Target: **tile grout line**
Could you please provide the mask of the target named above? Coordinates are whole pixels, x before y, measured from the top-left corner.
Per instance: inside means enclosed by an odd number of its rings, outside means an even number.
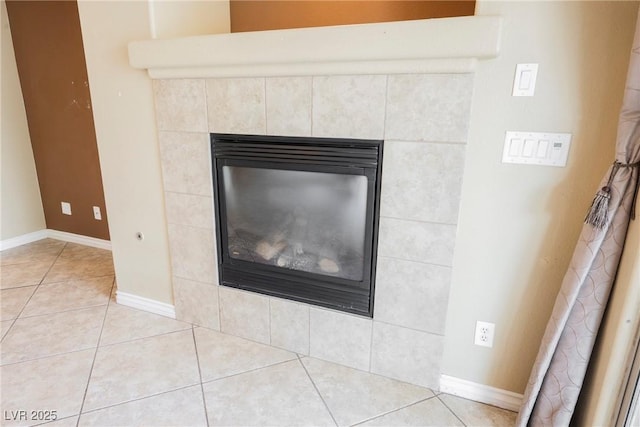
[[[456,413],[453,409],[452,409],[440,398],[441,394],[439,394],[435,396],[454,416],[462,423],[462,425],[466,427],[467,425]]]
[[[167,332],[160,333],[153,335],[145,336],[137,338],[105,344],[100,345],[101,348],[105,348],[114,346],[122,344],[127,344],[151,338],[155,338],[172,334],[176,334],[190,330],[193,325],[184,329],[175,330]]]
[[[106,307],[102,322],[102,326],[97,340],[94,354],[86,385],[76,423],[76,427],[78,427],[84,407],[88,391],[96,361],[98,352],[100,347],[100,343],[102,335],[103,334],[107,316],[109,311],[109,307],[111,303],[111,297],[113,293],[113,290],[116,285],[115,275],[111,287],[109,294],[109,298]]]
[[[432,266],[451,269],[454,268],[450,265],[442,264],[429,262],[418,260],[414,260],[408,259],[392,256],[386,255],[382,255],[378,254],[378,258],[384,258],[401,261],[407,262],[411,262],[419,264],[428,266]]]
[[[297,360],[294,358],[287,360],[278,362],[260,367],[251,369],[241,372],[234,373],[217,378],[209,380],[203,381],[203,384],[211,383],[222,380],[239,376],[244,374],[251,373],[264,369],[269,368]]]
[[[384,98],[383,121],[383,126],[382,137],[383,145],[386,140],[387,124],[388,111],[389,95],[389,74],[385,74],[385,85]]]
[[[0,339],[0,343],[3,341],[8,334],[11,329],[14,325],[17,318],[13,319],[6,320],[6,321],[7,322],[11,322],[11,323],[3,335]],[[2,366],[1,364],[0,362],[0,366]],[[6,322],[4,321],[2,321],[2,322]]]
[[[340,426],[339,425],[329,407],[312,378],[303,362],[299,355],[297,360],[304,370],[313,386],[316,392],[320,398],[332,419],[336,427]]]
[[[68,246],[68,242],[65,242],[63,246],[61,251],[58,254],[47,271],[43,276],[38,285],[42,284],[42,283],[47,276],[50,272],[53,267],[60,258],[62,254],[67,247]]]
[[[205,419],[208,427],[210,425],[206,401],[203,382],[202,379],[202,373],[199,358],[198,348],[193,324],[191,330],[193,340],[197,366],[198,370],[200,386],[203,408],[205,415]]]
[[[39,283],[35,285],[35,287],[33,291],[19,312],[14,319],[9,319],[14,321],[13,322],[10,327],[5,334],[5,337],[9,333],[11,328],[15,325],[15,323],[20,317],[31,300],[41,285],[44,280],[60,257],[62,253],[67,246],[66,241],[62,249],[50,266],[46,273],[45,273]],[[1,338],[4,340],[4,337]]]
[[[424,220],[420,219],[406,218],[381,213],[379,218],[382,218],[400,221],[410,222],[422,224],[434,225],[438,226],[457,227],[458,223],[454,223]]]
[[[107,274],[96,276],[78,277],[74,278],[70,278],[58,281],[45,283],[38,284],[44,286],[57,285],[55,284],[74,282],[88,280],[96,279],[113,276],[115,279],[115,273],[111,274]]]
[[[58,314],[69,313],[75,311],[85,310],[89,309],[108,305],[108,302],[99,304],[95,304],[79,307],[68,308],[57,311],[43,313],[24,316],[19,319],[33,319],[39,317],[49,316]]]
[[[29,359],[22,360],[4,364],[0,364],[0,367],[8,367],[25,363],[29,362],[33,362],[50,358],[55,357],[63,356],[86,351],[90,350],[94,347],[89,345],[89,347],[71,350],[58,353],[49,354]]]
[[[311,76],[309,80],[310,80],[310,99],[309,120],[310,129],[309,127],[310,136],[314,136],[314,122],[313,118],[314,108],[314,84],[315,76]]]
[[[399,411],[421,403],[434,399],[436,396],[435,394],[427,398],[422,399],[396,408],[374,416],[350,425],[350,427],[355,427],[362,424],[382,417]]]
[[[134,398],[120,402],[107,405],[108,406],[103,406],[83,412],[82,415],[89,414],[108,409],[114,408],[119,406],[144,400],[183,390],[193,387],[197,386],[197,384],[188,384],[190,385],[182,386],[177,388],[159,392],[152,394]],[[81,415],[80,413],[75,416]],[[71,418],[70,416],[65,418]]]

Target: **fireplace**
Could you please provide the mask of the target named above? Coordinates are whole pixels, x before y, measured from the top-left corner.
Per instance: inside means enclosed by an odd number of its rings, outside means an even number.
[[[412,383],[437,389],[440,377],[448,304],[475,65],[480,60],[496,56],[499,47],[500,19],[495,17],[473,17],[358,26],[213,36],[175,40],[156,40],[133,43],[128,46],[134,67],[149,69],[153,82],[176,315],[178,319],[305,355]],[[375,184],[380,185],[378,241],[372,240],[371,299],[376,298],[372,317],[348,312],[221,284],[222,236],[216,229],[220,222],[218,182],[212,183],[211,134],[282,135],[309,138],[352,138],[384,141],[384,164]],[[274,256],[267,262],[254,263],[256,268],[300,274],[316,274],[286,267],[291,260]],[[242,188],[245,171],[227,170],[234,186]],[[241,250],[235,255],[226,240],[228,261],[243,262]],[[280,223],[295,222],[296,206],[288,206],[293,218],[280,215]],[[278,172],[327,172],[285,168],[280,161]],[[286,183],[299,180],[274,177]],[[260,140],[259,146],[264,147],[272,143]]]
[[[382,141],[375,140],[220,134],[211,134],[211,140],[217,233],[219,284],[372,317],[379,206]]]

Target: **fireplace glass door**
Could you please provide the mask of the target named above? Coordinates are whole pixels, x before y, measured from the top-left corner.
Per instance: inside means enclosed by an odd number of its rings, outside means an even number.
[[[226,220],[229,254],[231,258],[313,273],[324,274],[359,281],[363,279],[367,189],[367,180],[365,176],[277,169],[223,166],[224,195],[226,203]]]
[[[372,315],[374,265],[378,217],[380,141],[344,140],[217,134],[213,134],[212,139],[220,279],[220,284],[366,315]]]

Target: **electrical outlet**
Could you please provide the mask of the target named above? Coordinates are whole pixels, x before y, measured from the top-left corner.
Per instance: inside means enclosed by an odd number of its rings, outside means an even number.
[[[68,215],[72,215],[71,208],[71,204],[68,202],[61,202],[61,209],[63,214]]]
[[[102,220],[101,212],[100,207],[96,206],[93,206],[93,212],[95,221],[96,220]]]
[[[493,347],[494,334],[495,330],[495,324],[481,321],[476,321],[475,337],[474,344],[476,345],[488,347],[490,348]]]

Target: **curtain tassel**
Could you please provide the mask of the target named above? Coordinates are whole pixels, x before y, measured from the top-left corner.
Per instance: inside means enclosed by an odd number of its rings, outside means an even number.
[[[610,175],[607,184],[598,191],[585,218],[584,222],[591,225],[596,228],[601,229],[605,227],[608,222],[609,203],[611,198],[611,184],[617,173],[621,167],[628,168],[639,168],[640,162],[625,164],[615,161]],[[638,187],[640,187],[640,173],[636,173],[635,178],[636,182],[632,183],[634,193],[633,196],[631,210],[631,219],[635,219],[635,206],[638,194]]]
[[[609,203],[611,196],[611,190],[609,186],[606,186],[598,191],[592,203],[589,211],[585,219],[585,223],[594,226],[595,228],[602,229],[608,223],[608,213]]]

